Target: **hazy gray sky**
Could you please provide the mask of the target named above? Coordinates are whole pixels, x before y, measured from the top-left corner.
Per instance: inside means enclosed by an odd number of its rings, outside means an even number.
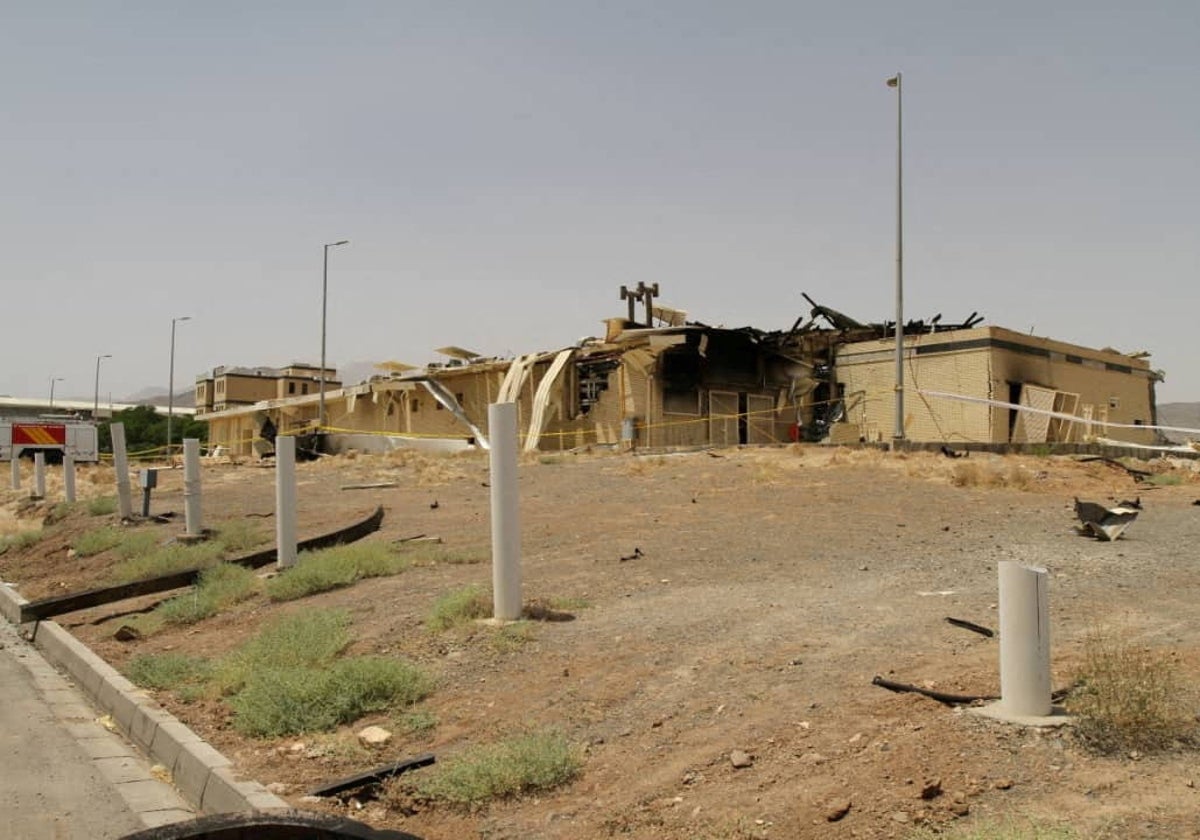
[[[43,396],[58,375],[57,395],[91,396],[96,356],[105,352],[101,397],[167,383],[171,317],[191,315],[177,330],[176,385],[215,365],[277,364],[319,358],[322,244],[349,237],[351,245],[331,250],[328,337],[331,363],[392,359],[424,364],[446,343],[496,355],[554,348],[602,331],[600,319],[622,313],[619,285],[660,282],[663,301],[707,323],[782,329],[808,308],[800,293],[866,321],[891,317],[894,279],[895,94],[883,82],[904,71],[906,316],[960,320],[977,309],[989,323],[1092,346],[1153,352],[1152,365],[1167,370],[1159,401],[1200,400],[1200,365],[1196,364],[1200,230],[1200,8],[1197,2],[720,2],[218,2],[3,2],[0,35],[3,289],[0,393]]]

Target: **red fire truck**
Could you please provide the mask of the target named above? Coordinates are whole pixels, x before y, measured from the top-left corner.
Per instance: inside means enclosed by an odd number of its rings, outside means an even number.
[[[60,461],[64,453],[70,453],[76,462],[96,462],[99,456],[97,428],[93,423],[69,418],[0,418],[0,461],[9,461],[21,457],[31,457],[38,451],[44,452],[48,461]]]

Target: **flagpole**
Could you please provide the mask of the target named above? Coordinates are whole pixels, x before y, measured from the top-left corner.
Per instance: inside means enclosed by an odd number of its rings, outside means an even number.
[[[904,383],[903,360],[904,325],[903,318],[903,214],[902,191],[902,75],[898,71],[895,76],[887,81],[888,86],[896,89],[897,118],[896,127],[897,180],[896,185],[896,240],[895,244],[896,260],[895,301],[895,384],[894,389],[895,421],[893,437],[893,449],[905,440],[904,408]]]

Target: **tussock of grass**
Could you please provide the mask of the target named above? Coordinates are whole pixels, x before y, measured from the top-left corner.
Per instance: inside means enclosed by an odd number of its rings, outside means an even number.
[[[1176,486],[1181,485],[1185,482],[1183,476],[1176,473],[1158,473],[1148,477],[1147,481],[1153,485],[1160,486]]]
[[[933,840],[937,837],[941,840],[1075,840],[1080,836],[1068,826],[1052,825],[1039,822],[1007,820],[1001,821],[986,820],[967,826],[955,826],[947,830],[935,833],[928,829],[919,829],[910,834],[911,840]]]
[[[47,526],[60,522],[67,518],[78,508],[78,504],[63,501],[56,504],[44,518],[43,524]]]
[[[536,632],[534,626],[529,622],[521,621],[502,626],[492,635],[490,640],[492,648],[500,653],[509,653],[519,649],[536,638]]]
[[[72,547],[76,552],[78,556],[85,557],[92,556],[111,549],[120,544],[124,534],[121,528],[111,526],[108,526],[83,533],[73,542]]]
[[[489,617],[493,614],[490,596],[479,586],[468,586],[445,595],[436,601],[426,621],[427,628],[436,631],[443,631],[476,619]]]
[[[216,530],[216,540],[228,555],[235,555],[249,551],[265,544],[271,537],[257,525],[244,520],[233,520],[222,523]]]
[[[44,531],[40,529],[35,530],[31,529],[0,537],[0,556],[11,550],[20,551],[29,548],[41,540],[44,535]]]
[[[194,568],[201,568],[215,564],[223,554],[222,546],[218,543],[206,542],[192,545],[186,545],[175,543],[160,547],[145,554],[131,557],[116,564],[110,573],[114,583],[122,583]]]
[[[367,713],[386,709],[396,705],[409,705],[425,697],[431,686],[429,678],[417,667],[405,662],[379,657],[360,657],[336,661],[328,667],[272,668],[251,673],[243,689],[228,702],[234,712],[233,726],[241,733],[255,737],[274,737],[313,731],[324,731],[355,720]]]
[[[438,721],[437,716],[431,711],[424,709],[408,710],[395,719],[395,726],[408,735],[419,738],[429,738],[437,727]]]
[[[950,474],[950,484],[960,487],[991,487],[1020,489],[1024,490],[1029,488],[1033,482],[1033,475],[1018,463],[1014,462],[1007,465],[984,463],[967,460],[961,460],[952,467]]]
[[[188,593],[169,600],[160,605],[155,611],[165,623],[177,625],[194,623],[209,617],[253,595],[256,589],[258,579],[252,571],[234,564],[221,563],[202,572],[196,586]]]
[[[252,672],[293,668],[316,668],[330,664],[351,641],[349,614],[343,610],[316,610],[295,613],[278,618],[266,624],[257,636],[250,640],[223,662],[217,675],[217,681],[224,693],[232,693],[242,689]]]
[[[582,597],[564,596],[557,596],[546,599],[546,604],[550,609],[559,611],[570,612],[591,607],[591,602],[587,599]]]
[[[360,579],[397,574],[408,568],[413,561],[382,542],[361,542],[303,554],[299,557],[296,565],[269,581],[266,588],[268,596],[274,601],[287,601],[349,585]]]
[[[1084,663],[1077,677],[1078,686],[1068,698],[1068,710],[1078,717],[1075,732],[1084,744],[1102,754],[1132,751],[1155,752],[1194,742],[1197,736],[1196,720],[1190,706],[1189,690],[1181,676],[1178,663],[1167,653],[1134,646],[1117,633],[1092,632],[1085,642]]]
[[[109,515],[116,512],[118,505],[118,499],[114,496],[103,496],[90,499],[87,504],[87,513],[91,516],[100,516]]]
[[[112,549],[117,556],[124,560],[131,559],[154,552],[159,546],[163,536],[153,530],[126,530],[121,532],[120,540]]]
[[[569,782],[579,773],[582,763],[578,753],[561,734],[551,731],[524,735],[467,750],[443,763],[439,763],[433,771],[396,782],[422,798],[463,806],[477,806],[493,800],[553,789]]]
[[[176,689],[184,685],[200,683],[208,679],[212,672],[212,666],[207,660],[178,653],[137,655],[127,665],[126,674],[131,681],[144,688],[155,689]]]

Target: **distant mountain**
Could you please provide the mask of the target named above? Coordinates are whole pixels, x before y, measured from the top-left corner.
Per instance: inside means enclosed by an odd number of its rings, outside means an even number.
[[[1200,402],[1192,402],[1188,403],[1168,403],[1158,405],[1158,424],[1163,425],[1195,429],[1200,430]],[[1183,442],[1189,438],[1188,433],[1178,432],[1164,432],[1165,437],[1174,442]],[[1200,432],[1189,437],[1200,440]]]
[[[169,402],[168,397],[168,390],[160,387],[148,387],[117,401],[125,403],[140,405],[146,404],[158,406],[167,406]],[[173,401],[175,406],[184,407],[194,407],[194,387],[185,391],[176,393]]]

